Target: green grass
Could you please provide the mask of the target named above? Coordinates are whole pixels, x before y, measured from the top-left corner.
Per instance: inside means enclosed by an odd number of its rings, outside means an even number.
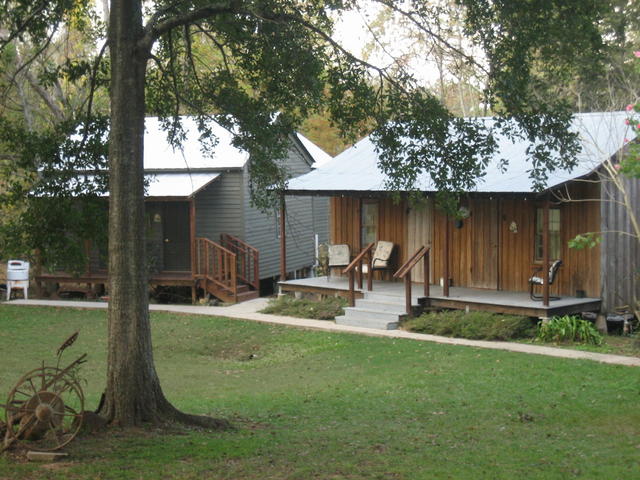
[[[0,456],[0,479],[496,479],[638,478],[640,474],[640,377],[636,368],[421,342],[312,331],[221,318],[156,314],[152,318],[156,363],[166,394],[181,410],[230,418],[237,428],[230,432],[206,432],[177,428],[165,431],[151,426],[133,431],[117,431],[75,440],[69,447],[70,459],[54,466],[26,463]],[[78,328],[81,335],[66,358],[88,351],[89,360],[84,369],[89,407],[94,408],[105,381],[106,312],[0,306],[0,339],[3,359],[0,363],[0,399],[25,371],[38,366],[41,359],[52,359],[60,342]]]

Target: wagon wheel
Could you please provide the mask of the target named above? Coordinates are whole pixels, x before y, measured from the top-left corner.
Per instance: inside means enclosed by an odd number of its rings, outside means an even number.
[[[82,425],[82,414],[84,407],[84,395],[77,381],[67,372],[55,367],[42,366],[29,372],[23,376],[9,394],[5,409],[6,417],[6,425],[5,448],[17,441],[29,441],[28,448],[41,451],[52,451],[60,449],[67,444],[76,436]]]

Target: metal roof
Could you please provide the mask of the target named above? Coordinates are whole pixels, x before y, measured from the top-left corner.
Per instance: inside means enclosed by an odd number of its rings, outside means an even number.
[[[145,177],[149,182],[145,197],[191,197],[199,191],[208,185],[221,175],[220,173],[201,173],[164,173],[146,174]]]
[[[145,117],[144,154],[144,169],[205,169],[242,168],[249,158],[249,154],[233,145],[233,136],[229,131],[212,121],[208,124],[217,139],[215,146],[206,152],[201,145],[199,132],[193,117],[181,117],[181,122],[186,136],[179,148],[174,148],[167,140],[167,132],[163,130],[157,117]]]
[[[323,150],[317,145],[300,133],[297,132],[296,134],[298,138],[303,145],[311,156],[314,161],[312,168],[318,168],[328,162],[334,158]]]
[[[290,193],[307,194],[327,192],[387,192],[387,176],[382,173],[378,167],[378,156],[375,145],[367,137],[315,170],[289,181],[287,189]],[[624,146],[625,142],[635,138],[633,131],[625,123],[627,112],[581,113],[574,115],[571,130],[578,133],[581,150],[577,158],[578,164],[572,171],[561,170],[548,173],[547,187],[551,188],[567,181],[582,177],[590,173],[604,161],[612,156]],[[498,146],[497,152],[487,168],[486,175],[477,182],[474,192],[491,193],[525,193],[534,191],[534,185],[529,173],[531,166],[527,160],[526,149],[529,144],[525,141],[515,142],[500,134],[496,139]],[[416,187],[423,191],[433,191],[433,185],[429,175],[423,172],[418,178]],[[502,171],[499,165],[502,158],[509,161],[506,171]],[[493,123],[493,118],[484,118],[478,120]]]
[[[145,179],[148,183],[144,198],[162,197],[163,198],[173,197],[178,198],[190,198],[219,177],[222,173],[213,172],[207,173],[198,172],[194,173],[182,172],[184,173],[171,173],[145,173]],[[78,179],[84,181],[93,182],[95,175],[78,175]],[[109,192],[105,192],[102,196],[109,197]],[[72,189],[75,186],[71,185]]]

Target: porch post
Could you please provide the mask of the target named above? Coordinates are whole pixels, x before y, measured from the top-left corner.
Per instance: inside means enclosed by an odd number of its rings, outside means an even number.
[[[544,282],[543,287],[543,305],[548,307],[549,303],[549,232],[549,200],[545,197],[543,216],[543,278]]]
[[[280,193],[280,217],[279,221],[280,229],[280,281],[285,281],[287,276],[286,257],[286,241],[285,220],[285,216],[286,212],[284,192]]]
[[[449,297],[449,254],[450,232],[450,218],[448,214],[446,214],[445,219],[445,235],[443,253],[443,260],[444,264],[443,273],[444,278],[443,285],[443,296]]]
[[[197,254],[196,249],[196,212],[195,199],[191,198],[189,202],[189,217],[190,239],[190,248],[192,287],[192,303],[195,303],[197,299],[197,293],[195,279],[197,268],[196,258]]]

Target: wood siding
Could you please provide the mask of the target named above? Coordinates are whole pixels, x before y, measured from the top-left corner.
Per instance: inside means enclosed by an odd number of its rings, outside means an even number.
[[[407,256],[413,255],[420,247],[425,246],[430,247],[430,258],[432,261],[434,257],[433,238],[434,212],[434,205],[432,199],[428,199],[425,204],[416,206],[409,209],[407,224]],[[420,282],[424,281],[424,272],[423,263],[419,262],[414,268],[412,272],[412,280],[416,282]],[[433,270],[433,263],[431,262],[430,282],[434,283]]]
[[[528,196],[492,197],[470,197],[463,203],[470,211],[470,217],[463,220],[460,228],[456,228],[454,220],[450,220],[450,241],[449,272],[454,286],[474,287],[526,292],[529,288],[528,280],[532,275],[535,267],[541,264],[534,261],[535,212],[540,203]],[[567,242],[578,234],[598,230],[600,221],[599,204],[592,201],[561,203],[561,258],[564,263],[551,290],[552,294],[574,296],[579,289],[591,297],[600,297],[600,248],[581,250],[568,249]],[[431,245],[431,281],[438,284],[443,276],[444,260],[443,253],[446,221],[444,214],[436,209],[407,209],[406,204],[396,205],[389,199],[380,199],[379,239],[390,240],[398,245],[400,264],[421,245]],[[349,244],[353,254],[360,250],[360,199],[353,197],[333,197],[331,201],[331,242]],[[597,198],[599,186],[585,183],[572,186],[570,193],[573,199],[587,200]],[[421,272],[412,276],[415,281],[423,279]]]
[[[361,199],[353,197],[332,197],[330,204],[330,220],[331,244],[349,244],[353,257],[362,249],[360,237],[360,211]],[[407,258],[407,206],[405,201],[396,204],[390,199],[381,197],[378,201],[378,221],[377,240],[391,241],[396,245],[393,255],[393,265],[396,270]]]
[[[621,233],[609,233],[603,235],[601,247],[601,267],[603,311],[611,311],[619,306],[631,305],[633,301],[640,299],[640,281],[638,277],[640,270],[640,243],[638,239]],[[609,181],[604,181],[601,195],[602,200],[601,207],[601,232],[633,232],[627,212],[623,205],[616,203],[623,200],[622,193],[613,185]],[[624,184],[628,197],[637,216],[640,215],[640,180],[629,179]]]

